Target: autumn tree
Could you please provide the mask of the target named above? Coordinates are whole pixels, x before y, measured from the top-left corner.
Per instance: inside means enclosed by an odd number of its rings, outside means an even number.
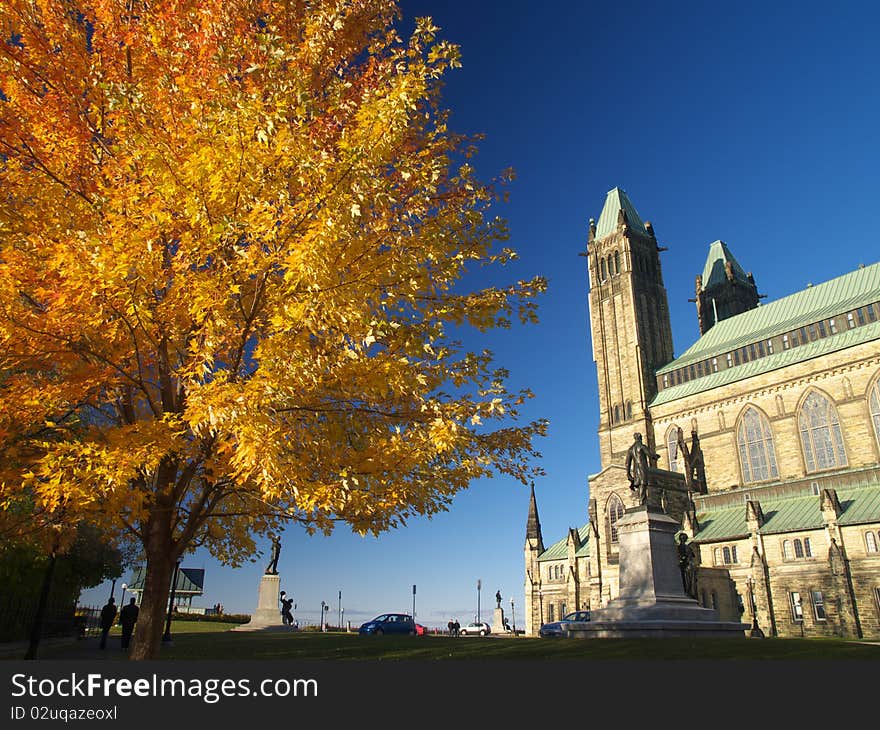
[[[533,439],[546,429],[543,420],[518,425],[517,410],[530,392],[510,392],[489,351],[470,352],[456,333],[532,320],[543,279],[469,287],[466,273],[510,260],[505,223],[489,214],[504,182],[480,183],[469,163],[474,141],[451,131],[440,95],[443,75],[459,64],[459,51],[425,18],[401,39],[399,11],[392,0],[3,0],[0,7],[0,353],[0,433],[2,488],[7,496],[25,492],[52,508],[63,494],[66,507],[109,530],[126,531],[142,543],[146,562],[145,590],[132,657],[157,657],[173,565],[197,544],[233,566],[254,551],[254,539],[290,521],[327,533],[339,522],[372,534],[449,507],[454,495],[475,479],[501,473],[525,482],[535,471]]]

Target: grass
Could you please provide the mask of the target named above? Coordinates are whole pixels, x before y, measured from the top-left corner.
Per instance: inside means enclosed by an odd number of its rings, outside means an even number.
[[[877,661],[880,657],[880,645],[835,639],[658,639],[556,639],[493,637],[404,636],[362,637],[356,634],[297,632],[230,632],[235,624],[177,622],[172,624],[173,644],[162,648],[161,658],[171,660],[277,660],[400,661],[414,660],[443,661],[496,660],[538,661],[549,660],[789,660],[860,660]],[[111,633],[111,652],[98,652],[96,639],[42,648],[39,657],[49,659],[83,659],[98,655],[108,659],[125,659]]]

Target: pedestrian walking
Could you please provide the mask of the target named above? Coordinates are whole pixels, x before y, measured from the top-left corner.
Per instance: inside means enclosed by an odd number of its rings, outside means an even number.
[[[132,597],[128,605],[124,606],[120,612],[121,636],[121,647],[127,650],[139,613],[139,609],[136,603],[136,599]]]
[[[101,611],[101,628],[100,649],[106,649],[107,637],[116,617],[117,611],[115,603],[115,599],[111,596]]]

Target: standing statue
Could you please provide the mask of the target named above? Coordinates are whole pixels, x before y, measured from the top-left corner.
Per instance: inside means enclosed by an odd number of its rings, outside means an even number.
[[[277,575],[278,573],[277,566],[280,554],[281,544],[280,538],[276,536],[273,536],[272,541],[272,551],[269,562],[264,573],[267,575]]]
[[[687,535],[681,532],[677,547],[679,559],[679,563],[683,584],[684,592],[690,597],[696,599],[697,594],[696,581],[696,556],[693,547],[687,543]]]
[[[658,458],[656,454],[652,454],[648,447],[643,443],[641,434],[637,432],[634,435],[634,441],[628,450],[625,463],[627,476],[630,482],[630,489],[638,494],[639,505],[647,504],[649,480],[648,472],[650,460]]]
[[[501,590],[498,590],[495,596],[497,605],[496,607],[500,608],[501,606],[502,597],[500,591]]]

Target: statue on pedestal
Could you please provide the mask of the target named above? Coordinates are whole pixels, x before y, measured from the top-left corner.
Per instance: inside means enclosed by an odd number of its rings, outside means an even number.
[[[627,476],[630,482],[630,489],[638,494],[638,503],[643,506],[648,500],[649,477],[648,472],[650,462],[655,456],[642,441],[642,435],[636,431],[634,435],[634,441],[627,453],[625,464]]]
[[[276,536],[273,536],[272,541],[272,551],[269,562],[265,570],[265,575],[278,575],[277,565],[280,554],[281,544],[280,538]]]
[[[687,535],[682,532],[679,536],[679,543],[677,546],[679,558],[679,565],[682,577],[684,592],[690,597],[696,599],[697,594],[696,581],[696,556],[693,547],[687,543]]]
[[[496,601],[496,607],[500,608],[501,607],[501,603],[502,597],[500,591],[501,590],[498,590],[495,595]]]

